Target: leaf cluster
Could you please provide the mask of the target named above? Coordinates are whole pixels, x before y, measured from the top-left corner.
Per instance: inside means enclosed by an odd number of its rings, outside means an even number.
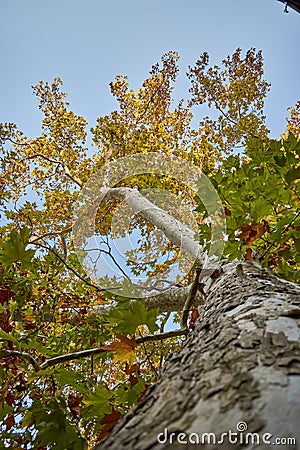
[[[227,236],[221,237],[226,240],[224,254],[231,259],[244,257],[250,261],[254,256],[265,266],[273,270],[282,276],[299,283],[300,217],[299,209],[300,203],[300,141],[290,132],[286,137],[279,140],[269,139],[254,139],[248,140],[243,156],[233,155],[225,159],[222,164],[210,178],[222,201],[227,224]],[[209,239],[211,229],[204,221],[200,226],[200,235],[203,242]],[[199,205],[199,211],[205,216],[203,205]]]

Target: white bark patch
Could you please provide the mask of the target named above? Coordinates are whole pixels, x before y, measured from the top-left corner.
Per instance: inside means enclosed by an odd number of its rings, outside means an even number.
[[[231,430],[236,433],[236,424],[244,418],[243,412],[238,408],[233,408],[227,411],[226,414],[220,415],[220,402],[216,399],[205,400],[201,399],[189,413],[190,418],[196,417],[190,423],[187,429],[187,433],[195,432],[199,435],[213,431],[216,435],[220,435],[223,432]]]
[[[194,232],[185,225],[162,209],[155,205],[147,199],[136,189],[127,188],[121,187],[121,188],[102,189],[102,195],[109,199],[116,199],[123,200],[132,208],[135,213],[139,214],[163,232],[167,238],[173,241],[176,245],[196,259],[204,263],[207,259],[199,242],[194,239]]]
[[[266,330],[268,332],[276,333],[280,333],[280,332],[284,333],[289,341],[298,341],[300,338],[300,329],[295,318],[283,317],[281,316],[276,319],[272,319],[267,321]]]
[[[270,294],[270,298],[263,298],[257,295],[251,296],[242,304],[224,314],[228,317],[238,316],[240,320],[240,318],[245,317],[251,314],[255,311],[256,314],[265,315],[271,314],[277,311],[282,311],[284,307],[288,310],[290,305],[284,301],[285,295],[283,294],[278,293],[274,294]]]
[[[260,435],[266,432],[272,434],[274,438],[272,442],[274,442],[276,438],[283,438],[299,436],[299,421],[300,413],[299,390],[299,376],[290,376],[289,381],[287,386],[282,386],[282,384],[278,383],[271,385],[268,377],[262,382],[261,373],[255,371],[257,380],[261,383],[260,397],[257,399],[255,407],[256,411],[263,411],[263,417],[266,423],[264,429],[260,431]],[[281,414],[277,414],[279,410]],[[277,447],[281,449],[285,447]],[[297,448],[294,445],[292,448]],[[287,445],[285,448],[289,448]]]
[[[249,331],[247,332],[255,331],[257,328],[253,321],[241,320],[239,320],[238,325],[238,327],[242,330]]]

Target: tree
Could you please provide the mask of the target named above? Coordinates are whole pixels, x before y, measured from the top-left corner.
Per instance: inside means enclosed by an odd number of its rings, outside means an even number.
[[[238,432],[248,425],[249,431],[286,438],[298,438],[299,403],[294,400],[298,391],[299,363],[299,291],[298,280],[300,231],[299,208],[299,144],[298,103],[291,111],[286,132],[277,140],[269,140],[263,112],[264,99],[270,86],[263,78],[262,54],[251,48],[243,58],[239,49],[223,61],[223,67],[209,67],[209,57],[205,52],[188,72],[191,85],[189,102],[172,107],[172,90],[178,72],[176,52],[163,55],[161,66],[155,65],[137,93],[130,89],[127,77],[117,77],[110,89],[119,103],[119,110],[99,119],[91,134],[98,151],[89,155],[86,146],[86,121],[69,110],[59,79],[50,84],[41,82],[34,87],[43,116],[41,136],[30,140],[12,124],[1,125],[2,158],[1,201],[3,219],[0,254],[1,272],[1,417],[4,448],[77,449],[96,446],[123,448],[155,448],[164,445],[177,445],[191,433],[215,433],[218,437],[240,422]],[[197,129],[192,128],[192,110],[205,102],[215,110],[214,119],[204,118]],[[136,243],[126,252],[126,265],[114,249],[115,243],[122,244],[126,231]],[[171,312],[176,312],[173,321],[180,323],[180,329],[164,332],[165,324]],[[118,421],[109,438],[101,443]],[[277,408],[276,397],[285,407]],[[99,271],[109,263],[106,273]]]

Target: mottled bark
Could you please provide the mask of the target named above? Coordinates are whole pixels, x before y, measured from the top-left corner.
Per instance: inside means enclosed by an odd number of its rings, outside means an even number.
[[[169,312],[182,311],[187,297],[188,297],[191,287],[189,286],[180,287],[172,288],[168,290],[162,292],[142,299],[144,305],[148,310],[158,308],[160,312]],[[90,313],[99,314],[105,314],[110,312],[117,304],[117,302],[110,304],[104,304],[86,308]],[[198,307],[199,305],[203,303],[203,296],[199,291],[195,296],[192,303],[194,307]],[[68,310],[71,317],[75,317],[81,314],[80,308],[73,308]],[[61,312],[66,311],[66,308],[60,310]],[[132,300],[132,304],[133,302],[136,300]]]
[[[295,449],[298,445],[272,445],[276,438],[296,438],[300,449],[300,327],[300,290],[299,286],[281,279],[266,270],[249,263],[238,264],[225,262],[218,276],[214,274],[201,281],[206,294],[205,305],[200,307],[200,317],[195,328],[187,338],[179,353],[170,355],[160,375],[159,381],[151,387],[146,396],[113,429],[110,436],[97,448],[115,450],[128,449],[193,448],[198,447],[189,441],[196,442],[196,435],[202,437],[203,433],[215,433],[218,440],[227,431],[237,432],[237,422],[246,422],[248,429],[243,434],[238,432],[238,439],[252,432],[258,435],[248,435],[248,444],[235,444],[226,436],[225,443],[213,444],[213,437],[210,444],[197,445],[203,448]],[[159,443],[157,438],[161,432],[160,441],[166,443]],[[164,433],[167,428],[168,436]]]
[[[140,215],[147,220],[164,233],[167,238],[171,240],[184,251],[196,259],[198,259],[200,263],[204,264],[207,258],[199,242],[195,238],[195,232],[194,232],[184,224],[165,211],[154,204],[146,198],[136,189],[122,187],[118,188],[102,189],[102,195],[107,200],[113,199],[124,200],[132,209],[135,213]]]

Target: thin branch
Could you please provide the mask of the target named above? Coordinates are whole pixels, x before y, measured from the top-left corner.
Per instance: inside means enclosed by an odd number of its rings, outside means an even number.
[[[41,367],[32,355],[28,354],[30,353],[16,351],[14,350],[0,349],[0,356],[3,357],[18,357],[23,359],[29,361],[31,365],[32,365],[37,373],[41,368]]]
[[[83,351],[71,353],[54,357],[47,360],[43,363],[40,366],[40,370],[44,370],[49,367],[57,364],[66,362],[83,358],[98,354],[107,352],[108,351],[100,348],[95,348],[93,349],[83,350]]]
[[[170,311],[166,313],[161,322],[160,331],[160,333],[163,333],[164,332],[164,328],[169,318],[170,318],[171,313]]]
[[[221,108],[217,102],[215,102],[216,108],[227,120],[235,125],[237,125],[237,121],[229,117],[227,113],[224,112],[222,108]],[[248,134],[257,139],[259,138],[259,136],[255,134],[251,131],[244,128],[242,128],[242,131],[246,134]]]
[[[34,244],[38,241],[45,238],[46,237],[61,235],[65,234],[73,230],[71,226],[60,231],[56,231],[45,233],[39,236],[34,237],[27,243],[30,244]]]
[[[198,290],[199,282],[199,277],[201,270],[200,268],[196,268],[196,273],[195,278],[192,284],[185,302],[182,312],[180,323],[180,328],[184,330],[185,329],[187,329],[187,322],[189,314],[190,309],[195,299]]]
[[[284,227],[283,228],[280,234],[281,237],[292,225],[295,220],[299,217],[300,213],[300,210],[291,221],[291,222]],[[265,257],[266,255],[272,247],[276,245],[277,240],[273,240],[262,255],[262,257]],[[276,253],[276,252],[277,251],[273,252]],[[280,250],[280,247],[279,248]]]
[[[96,289],[98,292],[107,291],[107,289],[101,288],[100,288],[87,280],[87,279],[82,276],[74,269],[70,266],[68,264],[57,252],[50,247],[46,245],[36,242],[34,242],[34,245],[36,245],[47,250],[52,252],[65,266],[68,270],[69,270],[76,276],[86,284]]]
[[[61,165],[67,176],[76,184],[80,187],[82,188],[82,184],[81,180],[71,174],[71,172],[68,166],[60,161],[50,158],[48,156],[38,153],[36,153],[33,147],[30,143],[30,142],[23,143],[15,141],[11,138],[6,139],[15,145],[25,146],[29,147],[35,152],[34,154],[21,159],[21,160],[17,162],[19,163],[23,161],[33,159],[37,157],[39,157],[46,160],[47,161],[57,165]]]
[[[138,344],[146,342],[155,341],[159,341],[170,338],[182,336],[186,336],[189,332],[190,331],[187,328],[183,329],[173,330],[168,332],[160,333],[153,335],[146,335],[139,338],[136,338],[136,343]]]
[[[47,369],[47,368],[58,364],[80,359],[83,358],[88,357],[109,351],[101,348],[94,348],[81,351],[58,356],[50,358],[41,364],[39,364],[33,356],[28,353],[16,351],[14,350],[0,349],[0,356],[5,357],[16,357],[21,358],[30,362],[36,372]],[[175,330],[164,333],[153,335],[146,335],[136,339],[136,344],[141,344],[146,342],[162,340],[175,337],[186,335],[189,333],[188,329],[183,329],[179,330]]]

